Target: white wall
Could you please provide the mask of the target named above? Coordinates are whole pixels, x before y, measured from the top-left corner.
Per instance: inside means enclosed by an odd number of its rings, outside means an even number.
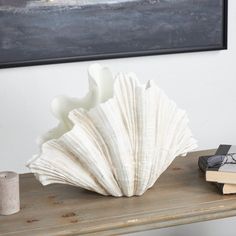
[[[101,61],[101,63],[110,67],[114,72],[123,71],[135,71],[142,80],[154,79],[179,106],[187,110],[190,118],[192,130],[199,141],[199,149],[214,148],[221,143],[229,143],[236,144],[236,29],[235,25],[236,19],[236,1],[229,0],[229,50],[225,51],[207,52],[133,58]],[[86,72],[88,65],[92,62],[81,62],[77,63],[30,67],[0,70],[0,170],[14,170],[20,172],[26,172],[25,163],[37,150],[35,138],[57,123],[49,111],[49,104],[53,97],[60,94],[66,94],[72,96],[81,96],[87,92],[87,77]],[[169,235],[189,235],[184,227],[179,231],[177,227],[167,232]],[[157,235],[167,235],[162,229]],[[196,232],[199,226],[190,228]],[[207,223],[209,233],[212,226]],[[230,234],[224,235],[235,235],[232,229]],[[179,234],[172,232],[181,232]]]

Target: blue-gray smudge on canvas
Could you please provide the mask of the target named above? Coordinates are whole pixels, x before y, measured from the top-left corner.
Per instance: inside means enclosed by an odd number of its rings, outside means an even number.
[[[222,1],[218,0],[53,0],[0,0],[0,63],[62,58],[106,54],[123,53],[170,49],[202,47],[216,47],[222,44]]]

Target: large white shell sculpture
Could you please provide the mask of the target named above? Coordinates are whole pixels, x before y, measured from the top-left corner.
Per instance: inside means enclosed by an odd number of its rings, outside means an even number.
[[[60,183],[73,185],[105,195],[119,196],[127,196],[142,195],[147,189],[151,188],[158,178],[178,155],[184,155],[198,146],[188,126],[188,119],[185,111],[178,109],[175,103],[167,97],[164,92],[151,80],[145,85],[140,84],[134,73],[120,73],[115,78],[114,85],[111,76],[105,76],[109,83],[111,93],[106,92],[102,100],[87,109],[81,108],[80,103],[76,104],[80,107],[69,111],[68,119],[72,126],[60,134],[57,131],[54,139],[52,134],[51,139],[42,144],[41,153],[35,156],[28,162],[28,166],[42,184]],[[90,69],[90,88],[93,86],[91,94],[98,89],[98,85],[103,79],[103,73],[109,74],[107,69],[94,64]],[[56,110],[62,110],[58,104]],[[92,72],[97,72],[96,75],[91,76]],[[65,115],[68,112],[66,108]]]

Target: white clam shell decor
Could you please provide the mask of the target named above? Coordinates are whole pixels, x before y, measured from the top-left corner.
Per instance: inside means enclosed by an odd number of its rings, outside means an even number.
[[[97,99],[94,105],[87,108],[78,108],[72,106],[73,110],[70,111],[68,117],[63,120],[68,119],[71,125],[60,137],[56,133],[56,138],[51,139],[42,144],[41,153],[37,155],[29,161],[28,166],[43,185],[54,183],[61,183],[68,184],[80,187],[106,195],[110,195],[118,197],[123,196],[127,196],[142,195],[147,189],[151,188],[158,178],[178,155],[183,155],[197,147],[196,142],[188,126],[188,119],[185,111],[178,109],[175,103],[167,97],[163,91],[151,80],[146,85],[141,84],[133,73],[120,73],[115,78],[114,82],[108,84],[113,87],[110,94],[101,100]],[[100,75],[99,79],[103,80],[102,75],[104,71],[103,67],[94,64],[89,71],[95,70]],[[113,81],[111,75],[109,81]],[[65,114],[69,113],[67,108]],[[109,74],[106,68],[106,74]],[[93,80],[92,76],[89,80]]]
[[[88,73],[89,91],[84,98],[81,99],[68,97],[62,95],[57,97],[52,101],[51,108],[53,114],[59,121],[58,126],[54,128],[39,138],[38,142],[40,146],[47,141],[54,138],[59,138],[63,134],[68,131],[73,127],[73,124],[68,117],[70,111],[76,108],[83,108],[88,110],[112,97],[113,93],[113,84],[114,82],[112,74],[108,68],[103,67],[99,64],[94,64],[89,68]]]

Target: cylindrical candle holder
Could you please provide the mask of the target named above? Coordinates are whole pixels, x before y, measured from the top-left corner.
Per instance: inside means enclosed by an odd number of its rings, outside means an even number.
[[[19,211],[20,210],[20,206],[19,187],[19,176],[17,173],[6,171],[8,172],[0,172],[0,215],[10,215],[15,213]]]

